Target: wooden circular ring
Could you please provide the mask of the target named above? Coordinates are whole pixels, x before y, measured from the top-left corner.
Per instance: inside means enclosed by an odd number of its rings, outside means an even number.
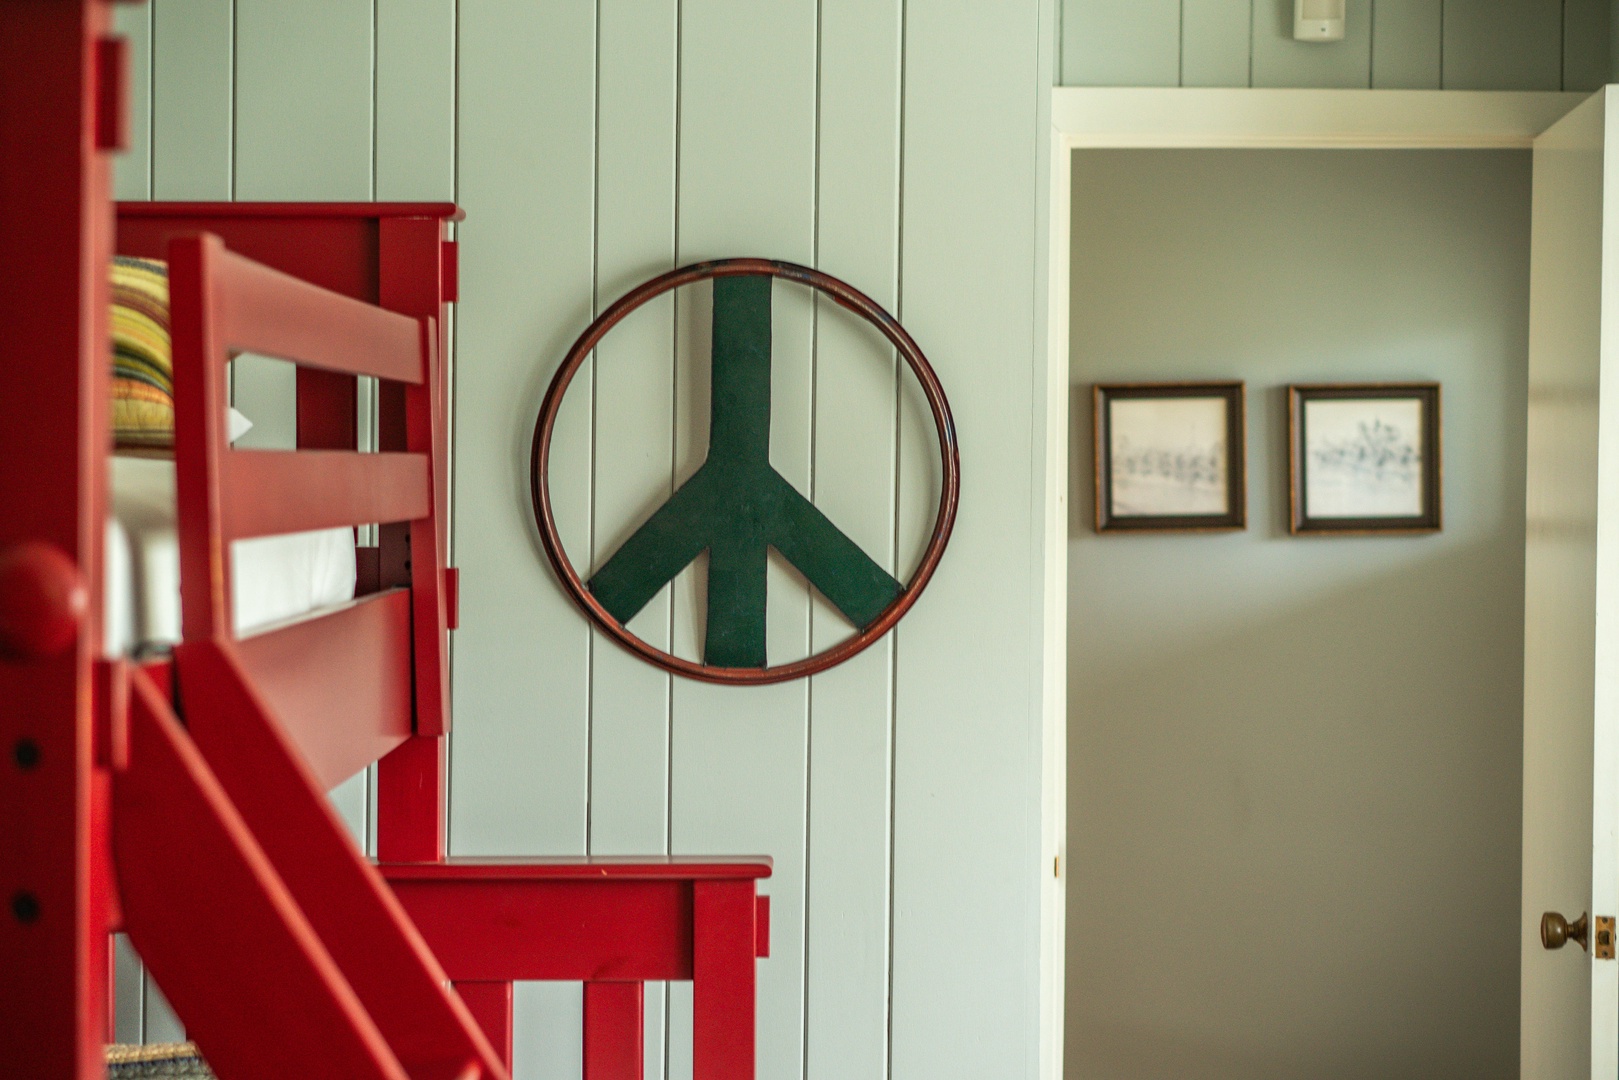
[[[815,674],[850,659],[882,637],[914,604],[936,569],[951,534],[959,502],[960,467],[955,428],[941,384],[923,353],[905,329],[875,301],[845,282],[817,270],[789,262],[755,258],[730,258],[696,263],[664,273],[631,290],[601,313],[573,344],[548,387],[537,419],[532,443],[531,490],[535,519],[545,551],[566,592],[601,630],[631,652],[665,670],[694,679],[728,685],[757,685],[786,681]],[[934,419],[943,469],[942,490],[931,536],[915,571],[899,596],[865,629],[834,646],[790,664],[757,668],[715,667],[687,660],[655,647],[628,631],[594,597],[564,552],[551,501],[548,473],[554,428],[564,396],[575,374],[606,334],[635,309],[661,294],[705,279],[743,275],[770,276],[810,286],[877,327],[898,352],[920,383]]]

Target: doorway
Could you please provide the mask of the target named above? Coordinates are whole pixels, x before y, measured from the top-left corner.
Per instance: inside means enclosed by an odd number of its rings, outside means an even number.
[[[1069,971],[1069,1076],[1232,1080],[1261,1076],[1470,1078],[1511,1074],[1518,1060],[1518,945],[1526,399],[1531,158],[1528,150],[1079,150],[1074,152],[1070,397],[1073,484],[1069,548]],[[1444,530],[1427,536],[1293,537],[1288,534],[1287,384],[1438,381],[1443,402]],[[1228,533],[1098,535],[1090,518],[1091,384],[1243,379],[1247,393],[1247,529]],[[1467,911],[1473,945],[1461,951],[1431,924],[1435,913]],[[1163,933],[1118,934],[1123,914]]]
[[[1048,596],[1067,601],[1096,583],[1075,581],[1069,589],[1070,544],[1087,543],[1121,565],[1118,568],[1074,562],[1075,575],[1105,570],[1112,593],[1086,596],[1086,602],[1128,602],[1123,640],[1086,652],[1093,662],[1089,669],[1067,671],[1071,686],[1060,693],[1047,687],[1047,823],[1064,866],[1045,912],[1049,962],[1057,1002],[1063,995],[1063,961],[1067,961],[1067,1006],[1053,1009],[1047,1039],[1061,1045],[1066,1014],[1068,1039],[1082,1041],[1086,1054],[1099,1047],[1097,1030],[1072,1023],[1077,1008],[1083,1021],[1089,1005],[1103,1004],[1117,1013],[1115,1043],[1156,1044],[1156,1054],[1133,1062],[1089,1060],[1073,1045],[1058,1056],[1068,1063],[1067,1076],[1257,1075],[1298,1070],[1266,1059],[1264,1041],[1219,1015],[1220,1007],[1235,1005],[1233,977],[1255,956],[1239,947],[1245,942],[1270,958],[1315,954],[1296,970],[1256,962],[1251,969],[1270,980],[1267,988],[1284,1007],[1265,1012],[1252,998],[1232,1016],[1257,1014],[1256,1022],[1315,1052],[1308,1058],[1311,1075],[1324,1075],[1332,1049],[1322,1040],[1335,1031],[1365,1029],[1377,1011],[1392,1003],[1365,992],[1308,1000],[1312,983],[1344,984],[1375,960],[1364,947],[1326,950],[1319,943],[1354,930],[1362,944],[1377,937],[1376,916],[1392,917],[1390,911],[1332,905],[1366,886],[1353,872],[1355,858],[1333,860],[1329,849],[1350,847],[1363,866],[1382,867],[1389,874],[1403,869],[1360,844],[1390,839],[1408,872],[1422,865],[1420,850],[1399,849],[1398,829],[1413,826],[1431,830],[1429,839],[1446,831],[1435,822],[1412,821],[1399,812],[1398,798],[1365,809],[1353,835],[1333,831],[1334,816],[1320,805],[1331,769],[1376,771],[1387,765],[1355,754],[1398,754],[1401,740],[1443,763],[1452,749],[1478,757],[1481,751],[1458,716],[1466,709],[1449,700],[1441,710],[1447,719],[1428,729],[1425,744],[1413,724],[1385,721],[1397,737],[1356,738],[1355,729],[1342,723],[1356,697],[1370,706],[1401,704],[1406,714],[1435,712],[1435,702],[1422,700],[1436,680],[1386,676],[1382,686],[1362,687],[1352,676],[1380,657],[1386,664],[1409,659],[1393,646],[1376,638],[1363,640],[1366,628],[1394,616],[1394,638],[1438,642],[1436,655],[1443,655],[1442,608],[1454,615],[1468,606],[1469,572],[1515,579],[1522,586],[1522,450],[1515,473],[1510,454],[1498,451],[1487,469],[1480,466],[1486,452],[1465,471],[1490,489],[1490,498],[1470,497],[1451,490],[1447,500],[1454,511],[1458,499],[1473,498],[1477,519],[1470,524],[1451,516],[1437,544],[1455,543],[1475,560],[1436,558],[1437,545],[1420,552],[1408,565],[1383,565],[1392,559],[1386,540],[1285,540],[1285,523],[1278,516],[1279,499],[1284,507],[1285,443],[1277,387],[1327,379],[1417,378],[1430,366],[1420,358],[1449,355],[1456,369],[1426,371],[1455,390],[1446,401],[1448,429],[1468,396],[1481,431],[1491,430],[1498,444],[1516,439],[1521,448],[1523,421],[1523,312],[1526,306],[1527,154],[1532,139],[1582,98],[1555,94],[1456,95],[1432,92],[1057,90],[1052,104],[1055,130],[1051,207],[1051,349],[1047,388]],[[1517,265],[1447,299],[1453,313],[1470,305],[1496,305],[1504,291],[1513,293],[1517,313],[1492,324],[1498,339],[1516,338],[1515,351],[1495,348],[1495,361],[1469,370],[1464,363],[1468,319],[1429,319],[1426,340],[1413,339],[1411,319],[1391,323],[1379,334],[1375,319],[1361,345],[1382,343],[1373,354],[1383,365],[1358,368],[1345,365],[1354,356],[1354,333],[1326,349],[1287,347],[1275,324],[1266,335],[1227,337],[1222,354],[1201,353],[1207,371],[1196,371],[1190,354],[1183,353],[1173,362],[1159,349],[1155,358],[1129,352],[1118,340],[1108,361],[1115,370],[1081,370],[1092,363],[1080,342],[1070,345],[1069,332],[1088,313],[1070,310],[1073,240],[1083,223],[1072,218],[1078,181],[1113,184],[1141,206],[1149,177],[1171,175],[1176,153],[1191,151],[1182,161],[1181,190],[1159,192],[1186,209],[1219,186],[1228,218],[1240,219],[1241,228],[1227,231],[1259,240],[1300,233],[1312,212],[1310,196],[1297,186],[1321,183],[1357,155],[1362,180],[1386,188],[1381,198],[1420,198],[1423,170],[1447,164],[1455,171],[1449,180],[1478,187],[1479,199],[1430,204],[1424,218],[1444,210],[1458,236],[1497,237],[1514,233],[1510,223],[1485,226],[1467,215],[1485,213],[1485,203],[1518,221],[1514,253],[1495,252],[1489,257]],[[1197,375],[1249,381],[1250,492],[1248,533],[1206,541],[1205,549],[1188,537],[1096,537],[1084,519],[1088,518],[1089,482],[1069,482],[1071,470],[1087,472],[1091,465],[1088,384],[1097,379],[1132,381]],[[1143,733],[1142,719],[1187,712],[1200,700],[1219,702],[1195,718],[1205,738],[1229,740],[1233,716],[1251,722],[1243,739],[1275,740],[1293,737],[1296,744],[1286,748],[1308,756],[1311,750],[1323,760],[1312,772],[1308,760],[1287,769],[1285,779],[1294,786],[1292,806],[1262,805],[1275,789],[1263,790],[1258,778],[1208,767],[1195,783],[1169,787],[1116,818],[1122,827],[1085,831],[1102,819],[1093,803],[1109,781],[1118,797],[1113,810],[1129,810],[1129,767],[1162,779],[1166,760],[1179,754],[1179,763],[1194,772],[1208,763],[1167,723]],[[1333,707],[1316,706],[1317,725],[1289,724],[1271,714],[1269,728],[1254,728],[1251,713],[1275,710],[1278,700],[1296,706],[1298,696],[1274,692],[1289,683],[1288,650],[1305,649],[1299,624],[1322,627],[1326,637],[1317,644],[1352,656],[1341,660]],[[1494,838],[1470,855],[1482,876],[1496,882],[1496,918],[1517,921],[1515,849],[1517,789],[1484,800],[1497,814],[1491,829],[1473,830]],[[1492,1008],[1506,1018],[1499,1024],[1516,1029],[1516,953],[1476,961],[1496,971],[1458,982],[1470,1004],[1465,1020],[1484,1044],[1497,1023],[1486,1019]],[[1293,859],[1296,889],[1265,904],[1263,890],[1186,890],[1184,870],[1201,859],[1241,885],[1244,876],[1263,881],[1275,869],[1254,855],[1294,854],[1293,841],[1320,833],[1321,843]],[[1113,710],[1111,733],[1088,728],[1086,735],[1106,734],[1115,754],[1109,774],[1085,772],[1101,765],[1100,747],[1077,740],[1071,757],[1068,706],[1076,696],[1098,709]],[[1194,544],[1190,551],[1221,551],[1261,583],[1259,599],[1227,582],[1198,581],[1186,559],[1168,548]],[[1178,283],[1183,303],[1190,291],[1222,297],[1229,315],[1239,300],[1218,258],[1210,258],[1205,236],[1201,254],[1182,251],[1180,261],[1202,259],[1203,277]],[[1337,245],[1365,241],[1368,211],[1365,199],[1346,207],[1344,190],[1327,192],[1343,213],[1337,218],[1326,216],[1317,234]],[[1096,628],[1074,607],[1053,618],[1048,611],[1048,660],[1064,666],[1070,655],[1064,637],[1075,640],[1075,647],[1096,646],[1082,637]],[[1284,207],[1275,198],[1244,198],[1241,171],[1280,149],[1265,162],[1273,170],[1291,153],[1298,159],[1285,165],[1292,175],[1270,175],[1278,191],[1295,191],[1292,205]],[[1440,1075],[1381,1031],[1366,1050],[1383,1049],[1377,1063],[1351,1067],[1343,1075],[1400,1074],[1394,1063],[1411,1061],[1414,1074]],[[1515,643],[1511,638],[1513,612],[1493,611],[1487,621],[1507,629],[1490,640],[1493,651],[1508,658],[1491,666],[1521,669],[1521,586]],[[1264,299],[1278,302],[1284,295],[1296,306],[1292,330],[1308,329],[1311,290],[1278,287],[1298,281],[1247,282]],[[1167,250],[1197,231],[1187,221],[1153,223],[1150,213],[1136,223]],[[1498,723],[1486,758],[1494,764],[1469,775],[1475,792],[1490,787],[1482,777],[1512,756],[1512,739],[1501,734]],[[1107,958],[1092,950],[1100,935],[1111,935],[1114,972],[1145,981],[1099,989]],[[1130,851],[1131,843],[1155,849],[1136,860],[1136,871],[1157,859],[1157,886],[1150,874],[1136,878],[1134,897],[1119,883],[1120,871],[1141,851]],[[1211,830],[1218,825],[1235,836],[1246,816],[1248,864],[1232,859],[1231,836],[1223,853]],[[1462,253],[1449,240],[1434,249],[1410,248],[1408,256],[1434,256],[1424,273],[1435,273]],[[1113,153],[1111,178],[1075,170],[1070,156],[1076,150],[1098,162]],[[1206,309],[1185,320],[1180,331],[1185,342],[1209,337],[1211,314]],[[1117,862],[1106,870],[1110,895],[1091,890],[1102,867],[1086,865],[1111,844]],[[1492,159],[1489,183],[1469,177],[1470,152],[1516,150],[1516,154],[1480,154],[1470,160]],[[1189,611],[1179,604],[1188,585],[1202,589],[1217,601]],[[1326,148],[1349,153],[1325,170],[1308,162]],[[1490,1046],[1484,1059],[1515,1058],[1515,1042]],[[1438,799],[1441,792],[1410,790],[1402,810],[1411,811],[1423,798]],[[1492,1004],[1479,998],[1479,987],[1510,985]],[[1157,634],[1153,620],[1171,619],[1181,636]],[[1421,296],[1391,296],[1388,301],[1420,311]],[[1205,646],[1195,663],[1187,663],[1186,642],[1196,639]],[[1354,312],[1365,312],[1367,296],[1340,296]],[[1319,293],[1329,301],[1346,282],[1323,281]],[[1438,590],[1440,600],[1426,605],[1405,594]],[[1397,915],[1426,925],[1417,902]],[[1322,265],[1330,269],[1345,252],[1324,252]],[[1516,540],[1509,491],[1517,484]],[[1343,789],[1339,794],[1364,796],[1376,805],[1377,793]],[[1421,1028],[1423,1001],[1407,1002]],[[1446,341],[1437,326],[1446,321],[1457,340]],[[1492,597],[1512,593],[1512,583],[1492,589]],[[1286,614],[1279,630],[1267,606]],[[1298,827],[1290,840],[1274,831],[1282,827]],[[1201,1000],[1206,1006],[1201,1017],[1186,1014]],[[1455,483],[1456,458],[1448,461],[1447,477]],[[1178,1000],[1192,985],[1201,999]],[[1171,897],[1170,880],[1181,882],[1182,894]],[[1276,664],[1267,672],[1262,657],[1274,653]],[[1453,453],[1454,430],[1446,432],[1447,453]],[[1146,1018],[1146,1028],[1132,1033],[1129,1025]],[[1177,1037],[1183,1041],[1178,1058],[1175,1047],[1165,1047]],[[1168,1021],[1168,1027],[1152,1032],[1152,1022]],[[1322,335],[1332,329],[1333,319],[1323,319]],[[1198,1025],[1211,1037],[1198,1044]],[[1204,170],[1204,176],[1186,176],[1184,169]],[[1198,978],[1197,961],[1212,975]],[[1485,253],[1475,249],[1467,259],[1476,262]],[[1273,832],[1256,838],[1267,820]],[[1154,327],[1173,337],[1169,323]],[[1131,597],[1125,583],[1143,590]],[[1121,150],[1137,153],[1133,165]],[[1293,678],[1291,686],[1297,692],[1305,684]],[[1362,550],[1346,561],[1349,547]],[[1466,1061],[1450,1064],[1466,1072]],[[1443,927],[1426,927],[1442,937]]]

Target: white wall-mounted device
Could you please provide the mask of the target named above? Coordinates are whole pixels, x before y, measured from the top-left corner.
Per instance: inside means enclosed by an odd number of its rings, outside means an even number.
[[[1344,38],[1346,0],[1294,0],[1294,38],[1299,41],[1318,42],[1340,41]]]

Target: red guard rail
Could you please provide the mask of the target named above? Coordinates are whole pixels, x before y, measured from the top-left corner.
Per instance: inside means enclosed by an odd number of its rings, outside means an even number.
[[[412,663],[413,645],[433,658],[442,630],[445,597],[436,517],[437,331],[432,319],[415,319],[328,291],[231,253],[215,235],[174,238],[168,245],[175,380],[177,484],[182,581],[209,583],[182,593],[182,630],[186,642],[232,642],[230,542],[237,539],[339,526],[409,522],[412,558],[411,589],[374,593],[336,611],[249,638],[235,650],[260,691],[323,785],[332,786],[423,731],[421,720],[443,715],[441,710],[413,708],[413,696],[435,702],[442,698],[441,663]],[[243,351],[272,356],[320,371],[369,376],[404,384],[407,428],[404,452],[230,450],[225,431],[227,361]],[[368,673],[364,680],[344,677],[355,670]]]
[[[360,548],[360,594],[410,585],[410,596],[396,600],[412,630],[405,647],[411,682],[380,677],[397,669],[393,658],[377,666],[377,687],[405,694],[398,731],[409,721],[415,733],[378,765],[378,852],[383,858],[432,861],[445,852],[445,734],[449,729],[448,630],[455,626],[456,572],[447,568],[447,384],[442,370],[429,378],[432,400],[410,383],[383,381],[378,394],[378,442],[383,452],[419,451],[431,430],[436,531],[424,537],[422,521],[381,526],[378,548]],[[438,320],[440,357],[444,356],[446,305],[456,297],[458,260],[448,227],[462,215],[449,203],[210,203],[128,202],[117,205],[117,250],[123,254],[166,260],[173,240],[204,233],[220,236],[230,251],[331,292],[413,318]],[[356,376],[306,365],[297,370],[297,446],[305,451],[356,449]],[[291,717],[298,713],[294,699],[307,692],[311,673],[287,660],[303,655],[290,641],[273,648],[262,634],[237,644],[264,694]],[[357,636],[335,625],[348,616],[335,615],[285,634],[322,632],[334,648],[351,648]],[[266,649],[279,660],[273,671],[263,666]],[[321,769],[323,780],[341,779],[340,769]],[[337,654],[332,667],[340,669],[353,658]],[[337,763],[361,760],[357,750]],[[377,705],[356,709],[364,716]]]
[[[173,664],[184,727],[146,671],[131,673],[125,762],[113,781],[111,839],[126,931],[209,1060],[224,1074],[249,1080],[278,1080],[291,1069],[310,1076],[368,1080],[506,1080],[506,1070],[391,891],[355,846],[322,790],[412,739],[412,691],[443,689],[434,649],[444,633],[439,483],[437,332],[432,318],[414,319],[333,294],[229,253],[217,236],[177,237],[168,246],[176,412],[176,465],[182,589],[182,637]],[[233,634],[230,541],[251,535],[372,522],[408,522],[413,565],[408,584],[238,642]],[[394,453],[232,451],[225,437],[227,363],[248,350],[331,373],[376,376],[404,383],[405,447]]]

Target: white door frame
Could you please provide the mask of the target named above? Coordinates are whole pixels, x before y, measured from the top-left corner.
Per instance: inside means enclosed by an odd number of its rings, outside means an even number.
[[[1048,326],[1045,393],[1045,456],[1035,460],[1034,490],[1044,491],[1044,648],[1042,786],[1042,850],[1052,871],[1041,899],[1041,1075],[1044,1080],[1061,1080],[1063,1055],[1066,849],[1067,577],[1069,462],[1069,310],[1071,151],[1083,148],[1221,148],[1528,149],[1534,138],[1586,98],[1590,93],[1390,90],[1112,88],[1061,87],[1052,90]]]

